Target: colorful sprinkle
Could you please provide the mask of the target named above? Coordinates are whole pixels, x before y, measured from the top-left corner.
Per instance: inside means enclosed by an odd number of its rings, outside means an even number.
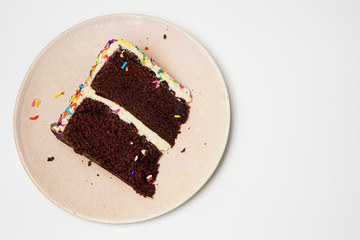
[[[54,98],[56,98],[61,95],[65,93],[63,92],[64,91],[60,92],[54,95]]]
[[[127,68],[126,66],[125,71],[128,71],[128,67]]]
[[[152,179],[152,175],[148,175],[147,177],[147,181],[150,182]]]
[[[156,85],[156,88],[159,88],[159,85]]]
[[[134,175],[134,170],[132,170],[131,175]]]
[[[122,66],[121,69],[124,69],[127,64],[127,62],[125,61]]]
[[[35,120],[40,116],[37,115],[33,117],[28,118],[31,120]]]
[[[145,46],[145,50],[148,50],[150,48],[146,47]]]
[[[178,115],[174,115],[175,118],[180,118],[182,116]]]
[[[39,105],[39,100],[37,98],[35,102],[35,107],[38,107]]]
[[[117,113],[121,110],[119,109],[118,109],[113,112]]]
[[[106,54],[105,53],[104,58],[108,59],[110,57]]]
[[[36,102],[36,99],[34,99],[31,105],[31,107],[34,107]]]
[[[135,156],[134,161],[137,161],[138,160],[138,156]]]
[[[155,84],[158,83],[158,80],[156,80],[151,83]]]

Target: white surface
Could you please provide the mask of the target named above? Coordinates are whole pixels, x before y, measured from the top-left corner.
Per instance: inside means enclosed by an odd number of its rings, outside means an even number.
[[[106,5],[98,1],[63,1],[52,3],[46,1],[0,2],[0,50],[3,61],[0,66],[2,89],[1,147],[2,159],[0,189],[0,239],[72,239],[77,238],[98,239],[154,239],[360,239],[360,173],[360,123],[359,105],[360,75],[359,67],[360,59],[360,3],[355,1],[181,1],[171,4],[167,1],[140,1],[107,1]],[[73,25],[92,17],[119,12],[133,12],[151,15],[167,20],[185,29],[203,44],[215,58],[222,71],[227,83],[232,103],[232,131],[227,151],[220,166],[211,180],[197,195],[183,206],[164,216],[142,223],[126,225],[109,225],[90,222],[74,216],[58,208],[44,197],[31,182],[22,167],[15,148],[12,130],[12,114],[17,92],[26,71],[39,52],[57,35]]]

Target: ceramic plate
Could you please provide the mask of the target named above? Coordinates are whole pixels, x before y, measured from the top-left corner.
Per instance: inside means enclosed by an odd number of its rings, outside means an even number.
[[[230,126],[230,105],[226,85],[218,67],[210,55],[195,39],[178,27],[165,21],[153,17],[129,14],[115,14],[91,19],[75,26],[60,35],[50,42],[34,61],[27,73],[18,94],[14,115],[14,132],[19,155],[26,172],[37,187],[46,197],[58,206],[78,216],[95,221],[114,223],[126,223],[147,220],[171,211],[192,197],[209,179],[220,161],[227,142]],[[95,164],[88,166],[88,159],[73,152],[71,148],[58,140],[51,132],[49,125],[57,120],[67,106],[71,96],[86,77],[99,52],[105,45],[108,39],[122,39],[136,45],[174,78],[191,90],[193,97],[188,121],[182,127],[175,146],[161,157],[154,198],[145,198],[137,194],[126,184]],[[41,101],[38,107],[30,107],[35,97]],[[52,97],[61,90],[64,94],[56,98]],[[29,117],[39,115],[38,119],[30,121]],[[54,157],[54,161],[47,161],[48,157]]]

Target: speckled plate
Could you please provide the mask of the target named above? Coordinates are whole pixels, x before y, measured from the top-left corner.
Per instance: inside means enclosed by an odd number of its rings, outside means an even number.
[[[209,179],[220,161],[227,142],[230,126],[230,106],[227,88],[219,68],[209,54],[195,39],[178,27],[165,21],[153,17],[130,14],[115,14],[91,19],[75,26],[60,35],[47,45],[34,61],[27,73],[18,94],[14,114],[14,133],[19,155],[26,172],[37,187],[50,201],[73,214],[91,220],[112,223],[126,223],[147,220],[171,211],[192,197]],[[137,194],[126,184],[95,164],[89,166],[86,158],[77,154],[69,147],[61,142],[51,133],[49,125],[58,119],[59,115],[66,107],[71,96],[79,85],[86,77],[97,55],[109,39],[122,39],[136,45],[175,79],[191,90],[193,97],[188,121],[182,127],[175,146],[161,157],[159,172],[156,182],[156,193],[153,199],[143,197]],[[38,107],[30,107],[34,97],[41,101]],[[56,98],[52,96],[60,91],[64,91],[64,94]],[[29,116],[39,115],[38,119],[30,121]],[[46,160],[53,155],[54,161]]]

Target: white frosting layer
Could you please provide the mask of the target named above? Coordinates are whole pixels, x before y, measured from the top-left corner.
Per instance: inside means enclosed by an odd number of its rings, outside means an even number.
[[[137,129],[139,134],[145,136],[147,140],[151,142],[153,144],[161,151],[165,151],[171,148],[170,144],[168,143],[157,134],[144,125],[144,124],[129,112],[119,105],[105,98],[98,95],[96,95],[95,91],[89,87],[85,87],[83,90],[83,96],[78,99],[78,105],[82,102],[85,97],[90,98],[94,100],[96,100],[105,104],[110,107],[110,108],[115,114],[115,110],[120,119],[128,123],[133,123]],[[116,110],[120,109],[120,111]]]

